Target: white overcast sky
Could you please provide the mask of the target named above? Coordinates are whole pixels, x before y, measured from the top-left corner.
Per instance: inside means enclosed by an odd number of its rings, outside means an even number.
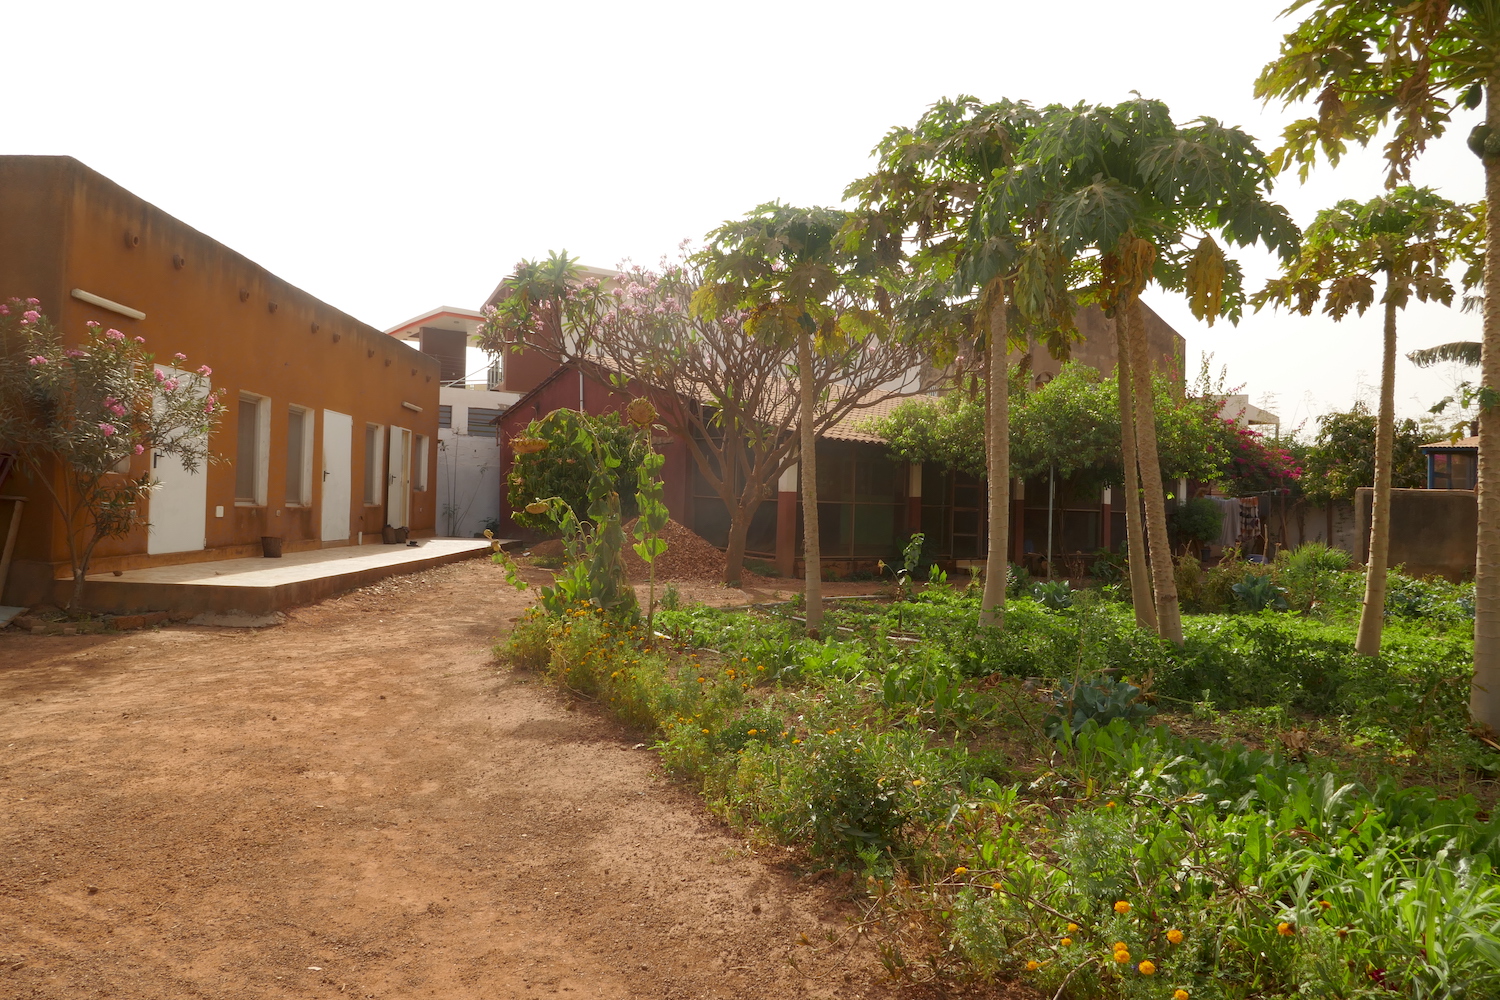
[[[1123,101],[1132,90],[1167,101],[1180,121],[1206,114],[1247,129],[1271,149],[1289,113],[1254,101],[1251,83],[1286,29],[1280,0],[1145,0],[1141,2],[863,2],[403,3],[262,2],[250,4],[8,0],[3,5],[7,44],[0,153],[69,154],[316,296],[382,329],[440,304],[475,307],[518,259],[560,247],[600,267],[628,258],[648,262],[765,200],[837,205],[845,184],[870,169],[869,151],[889,127],[912,122],[939,97],[961,94],[1042,102]],[[1279,412],[1288,428],[1372,392],[1379,376],[1379,316],[1335,322],[1268,312],[1209,329],[1172,298],[1156,292],[1149,301],[1187,338],[1190,374],[1208,351],[1255,400]],[[1275,193],[1302,225],[1337,198],[1374,196],[1383,179],[1374,151],[1300,185],[1289,177]],[[1462,144],[1470,123],[1462,121],[1420,161],[1415,179],[1461,201],[1482,195],[1481,166]],[[1402,319],[1402,350],[1479,336],[1479,319],[1454,309],[1415,306]],[[1398,372],[1398,411],[1415,416],[1448,391],[1458,371],[1418,371],[1402,358]],[[1255,250],[1242,256],[1256,286],[1272,271],[1269,258]]]

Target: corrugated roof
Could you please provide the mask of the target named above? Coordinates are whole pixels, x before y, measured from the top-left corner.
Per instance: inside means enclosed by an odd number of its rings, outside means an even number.
[[[916,394],[886,396],[874,404],[853,410],[818,436],[826,439],[879,444],[885,443],[885,439],[867,429],[865,425],[888,416],[901,404],[910,400],[922,398],[935,398]]]
[[[1459,439],[1455,441],[1444,440],[1421,445],[1422,450],[1434,449],[1451,450],[1478,450],[1480,440],[1477,436]]]

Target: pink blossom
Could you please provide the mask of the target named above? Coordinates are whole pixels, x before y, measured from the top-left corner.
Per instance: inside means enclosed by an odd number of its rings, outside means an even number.
[[[0,304],[0,315],[9,315],[10,311],[9,306],[4,304]]]
[[[117,429],[112,424],[105,422],[101,422],[98,426],[99,429],[107,438],[117,433]]]
[[[23,313],[22,321],[23,325],[35,322],[40,319],[40,314],[35,310],[28,310]]]
[[[116,404],[108,408],[115,416],[124,416],[127,412],[125,406],[118,404]]]
[[[214,410],[216,403],[213,397],[210,396],[206,401],[204,407],[204,412],[207,414],[211,414]]]
[[[132,452],[136,455],[141,455],[144,451],[144,446],[138,443],[134,447]]]
[[[39,355],[28,359],[28,365],[35,366],[44,365],[48,363],[48,359],[43,356]]]
[[[135,343],[141,344],[145,344],[145,338],[141,336],[137,336],[133,338]]]
[[[155,377],[158,382],[164,382],[166,378],[165,373],[159,369],[156,369],[154,372]]]
[[[180,361],[186,361],[186,355],[181,353],[177,353],[173,355],[175,360]]]
[[[172,378],[164,381],[162,385],[163,389],[169,392],[174,391],[178,386],[178,379]]]
[[[124,334],[116,329],[110,329],[105,334],[106,338],[115,341],[123,341],[125,338]]]
[[[203,365],[196,371],[203,376],[209,376],[212,374],[212,370],[208,365]]]
[[[93,329],[100,327],[102,324],[98,321],[92,320],[86,321],[86,327]]]
[[[86,352],[78,349],[69,349],[65,351],[66,356],[71,357],[82,357],[86,356]]]
[[[25,300],[27,304],[34,307],[40,305],[39,299],[34,297],[30,297]]]

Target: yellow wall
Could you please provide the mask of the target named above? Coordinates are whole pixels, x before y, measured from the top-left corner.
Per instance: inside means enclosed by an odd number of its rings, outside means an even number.
[[[259,553],[261,535],[281,535],[288,550],[321,547],[322,409],[330,409],[353,416],[351,532],[380,533],[385,508],[363,505],[364,424],[404,427],[428,438],[426,492],[413,492],[409,525],[415,535],[431,534],[436,522],[436,449],[439,381],[436,361],[302,291],[68,157],[0,156],[0,298],[33,296],[67,339],[80,339],[88,319],[145,339],[158,362],[169,364],[177,351],[187,355],[186,367],[211,366],[213,388],[230,406],[209,447],[225,460],[208,468],[207,552],[147,558],[145,529],[99,547],[93,570]],[[236,507],[234,459],[239,392],[269,397],[271,413],[266,507]],[[15,577],[35,577],[44,562],[61,571],[67,559],[61,528],[39,486],[13,477],[2,492],[30,496],[20,533]],[[314,409],[312,505],[300,508],[284,504],[289,404]],[[140,322],[70,297],[76,287],[146,313]],[[133,475],[146,471],[150,453],[137,460]],[[329,253],[337,252],[338,238],[329,238]],[[422,408],[418,414],[402,406],[403,401]]]

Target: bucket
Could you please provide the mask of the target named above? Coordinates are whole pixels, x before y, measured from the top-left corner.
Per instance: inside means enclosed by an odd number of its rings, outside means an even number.
[[[281,558],[283,554],[283,539],[278,536],[262,536],[261,539],[263,554],[263,558]]]

